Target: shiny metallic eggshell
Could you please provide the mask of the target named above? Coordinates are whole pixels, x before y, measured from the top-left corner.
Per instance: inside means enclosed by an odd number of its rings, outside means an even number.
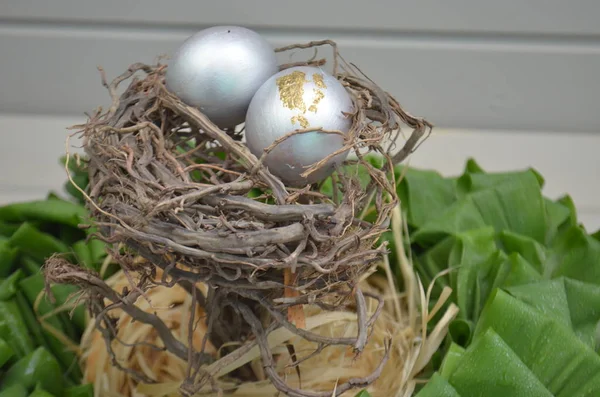
[[[342,112],[351,113],[353,109],[353,103],[349,94],[339,81],[319,68],[302,66],[284,70],[272,76],[259,88],[251,102],[246,117],[245,132],[246,144],[252,153],[260,158],[265,148],[269,147],[275,140],[295,130],[313,128],[318,129],[348,131],[352,123],[351,118]],[[284,183],[293,186],[300,186],[321,181],[333,172],[336,164],[343,162],[347,156],[348,150],[331,159],[324,167],[305,178],[300,176],[311,165],[344,146],[344,136],[315,131],[292,136],[281,143],[265,157],[265,164],[273,174],[281,178]]]
[[[260,86],[271,76],[278,71],[278,64],[274,50],[258,33],[242,27],[232,26],[216,26],[201,31],[188,38],[177,51],[168,64],[165,79],[166,87],[188,105],[196,107],[221,128],[233,127],[243,122],[251,99]]]

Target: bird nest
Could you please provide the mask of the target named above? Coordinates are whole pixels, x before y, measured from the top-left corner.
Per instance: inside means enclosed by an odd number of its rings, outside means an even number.
[[[351,130],[344,135],[344,147],[305,170],[304,177],[324,166],[330,158],[350,149],[351,157],[324,182],[300,187],[288,187],[263,164],[265,155],[291,136],[309,131],[295,130],[272,144],[259,159],[243,143],[243,129],[220,129],[196,108],[188,106],[164,87],[165,65],[134,64],[109,84],[102,71],[102,80],[113,101],[108,111],[97,110],[80,129],[91,183],[84,194],[100,238],[109,243],[111,254],[125,272],[136,272],[128,288],[113,290],[97,275],[87,271],[74,272],[69,282],[80,285],[90,301],[90,310],[110,352],[118,324],[110,312],[117,308],[155,329],[162,342],[153,348],[165,350],[188,362],[187,376],[180,389],[187,396],[220,388],[214,374],[253,347],[259,346],[265,375],[277,389],[291,396],[329,396],[367,385],[376,380],[389,354],[386,348],[379,367],[372,375],[337,385],[335,390],[311,391],[292,387],[275,371],[276,353],[269,348],[268,337],[273,331],[283,327],[299,337],[317,344],[316,350],[302,357],[291,349],[292,367],[332,345],[343,345],[359,354],[368,342],[370,331],[383,303],[379,296],[361,291],[357,285],[386,251],[386,243],[378,243],[379,237],[388,230],[392,210],[398,203],[393,168],[407,157],[432,128],[427,121],[410,116],[393,97],[339,56],[335,42],[323,41],[280,48],[280,52],[330,45],[333,49],[332,74],[343,84],[355,103]],[[193,305],[201,305],[206,318],[189,317],[190,341],[179,340],[156,315],[136,309],[135,301],[156,285],[171,286],[178,284],[193,296]],[[329,336],[305,330],[304,308],[310,306],[329,311],[351,308],[357,312],[357,335]],[[204,321],[208,331],[200,347],[191,341],[197,321]],[[145,383],[154,380],[113,360],[114,364]],[[281,70],[298,65],[324,65],[325,59],[313,59],[279,66]],[[377,301],[380,308],[368,317],[366,307],[369,299]],[[253,375],[242,367],[235,374],[241,381]],[[54,267],[48,278],[60,279],[60,270]],[[208,353],[217,347],[223,358]],[[401,149],[396,147],[401,137],[407,138]],[[204,293],[197,287],[201,283],[208,287]],[[129,80],[127,88],[120,94],[120,87]],[[138,254],[148,261],[133,261]],[[372,153],[381,160],[370,161]],[[319,130],[322,134],[341,132]]]

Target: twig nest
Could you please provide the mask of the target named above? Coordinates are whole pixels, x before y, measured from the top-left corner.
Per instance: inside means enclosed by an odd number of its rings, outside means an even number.
[[[113,100],[108,112],[96,112],[81,129],[89,162],[90,186],[87,195],[90,209],[103,239],[116,245],[114,252],[123,268],[134,267],[118,249],[121,244],[163,270],[165,285],[178,284],[192,292],[199,281],[208,286],[208,296],[194,295],[207,314],[208,339],[216,347],[248,341],[259,346],[266,375],[278,389],[292,396],[306,396],[305,392],[290,387],[277,375],[266,335],[281,326],[320,346],[345,345],[360,353],[364,348],[374,319],[366,315],[366,302],[378,297],[363,294],[356,284],[386,250],[385,244],[375,245],[380,235],[387,230],[392,210],[397,204],[393,167],[411,153],[431,125],[406,113],[397,101],[339,56],[334,42],[324,41],[286,47],[277,52],[328,45],[334,49],[333,68],[322,80],[310,69],[301,68],[285,73],[291,67],[324,65],[321,59],[281,66],[276,80],[304,70],[302,100],[312,98],[304,113],[298,101],[268,133],[267,140],[254,141],[252,152],[243,141],[244,131],[221,129],[202,111],[188,104],[165,88],[165,66],[135,64],[111,83],[105,82]],[[349,151],[354,159],[343,162],[327,180],[295,187],[295,178],[281,178],[276,174],[279,145],[294,149],[299,143],[318,137],[320,133],[336,136],[335,147],[317,148],[322,156],[303,158],[301,177],[311,181],[311,175],[329,175],[335,158]],[[357,308],[357,336],[335,339],[303,330],[302,305],[317,305],[322,310],[337,310],[351,304]],[[168,349],[186,360],[191,369],[181,391],[188,396],[204,389],[214,375],[202,351],[188,351],[186,346],[164,342]],[[272,114],[256,112],[249,121],[248,129],[267,125]],[[375,376],[338,385],[335,394],[373,382]],[[134,288],[141,293],[154,281],[152,265]],[[395,150],[401,126],[411,131],[403,149]],[[333,130],[311,131],[313,115]],[[259,95],[282,95],[281,80]],[[134,319],[157,326],[159,320],[140,315]],[[124,296],[135,292],[128,290],[113,296],[127,306]],[[375,167],[365,155],[378,154],[381,160]],[[327,101],[328,95],[343,98],[336,107]],[[131,80],[122,95],[117,95],[118,86],[127,80]],[[348,97],[352,102],[351,114],[339,114],[349,107]],[[299,116],[308,118],[309,126],[303,126]],[[288,164],[300,157],[289,153]],[[267,141],[277,138],[274,143],[264,149]],[[105,298],[110,289],[101,290]],[[323,97],[313,90],[322,89]],[[135,78],[137,72],[146,74]]]

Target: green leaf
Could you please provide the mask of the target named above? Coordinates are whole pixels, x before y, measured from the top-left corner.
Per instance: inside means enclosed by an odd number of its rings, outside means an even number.
[[[410,248],[415,268],[426,288],[440,272],[450,269],[450,273],[436,280],[432,297],[436,297],[446,284],[453,289],[451,300],[459,306],[459,316],[450,324],[449,332],[451,343],[440,350],[446,354],[440,368],[450,387],[462,395],[493,395],[493,393],[464,394],[449,376],[464,369],[463,360],[488,331],[495,333],[505,345],[488,343],[488,347],[517,362],[507,365],[510,372],[520,367],[527,376],[537,378],[545,388],[539,390],[543,395],[578,396],[600,395],[600,379],[597,352],[600,348],[600,233],[589,235],[578,223],[575,207],[569,195],[553,201],[542,195],[543,177],[533,169],[501,173],[487,173],[471,158],[460,178],[442,178],[439,174],[423,172],[417,175],[428,175],[433,182],[423,183],[415,193],[409,180],[397,188],[411,228]],[[454,196],[442,205],[443,200],[411,200],[411,193],[429,195],[428,188],[435,194],[443,184],[453,187]],[[479,363],[481,376],[502,367],[491,360]],[[416,222],[408,215],[413,213],[422,223]],[[521,395],[514,391],[498,395]],[[460,352],[460,346],[468,347],[466,352]],[[508,388],[516,385],[504,382]],[[444,384],[433,380],[439,386]]]
[[[34,351],[16,362],[4,375],[1,382],[3,389],[19,384],[30,390],[39,385],[46,390],[56,396],[63,396],[64,386],[62,372],[60,366],[54,357],[44,347],[39,347]]]
[[[541,243],[545,243],[546,227],[546,211],[539,181],[533,173],[528,171],[513,174],[501,180],[496,184],[492,184],[492,181],[486,181],[487,178],[492,179],[492,175],[471,175],[478,180],[473,182],[478,189],[470,195],[487,225],[493,226],[497,231],[508,230],[533,238]]]
[[[355,397],[371,397],[371,395],[367,390],[363,390],[361,391],[357,394],[356,395]]]
[[[96,238],[92,237],[88,241],[87,243],[90,251],[92,263],[95,265],[100,265],[107,256],[106,249],[106,244],[102,241]],[[95,270],[99,270],[99,266],[94,266]]]
[[[449,326],[449,334],[453,342],[454,343],[460,346],[468,346],[471,341],[474,328],[474,324],[470,319],[459,318],[452,321]]]
[[[34,201],[15,203],[0,207],[0,220],[7,222],[18,222],[39,221],[69,225],[76,227],[89,215],[83,206],[63,200],[39,200]]]
[[[428,382],[419,392],[415,397],[462,397],[452,386],[449,382],[437,373],[432,376]]]
[[[69,249],[67,245],[49,234],[41,232],[25,221],[12,236],[8,243],[12,246],[18,248],[32,257],[32,258],[41,262],[55,253],[68,253]]]
[[[459,364],[466,350],[461,346],[455,343],[452,343],[449,348],[444,359],[440,368],[440,375],[445,379],[449,379],[450,376],[455,370]]]
[[[553,245],[544,276],[555,278],[562,276],[574,279],[593,283],[600,284],[600,242],[586,233],[584,228],[580,226],[573,226],[558,237]]]
[[[472,319],[475,323],[483,304],[493,285],[493,275],[489,277],[495,265],[505,260],[495,246],[495,233],[493,229],[489,228],[471,230],[457,235],[455,243],[448,260],[448,267],[459,269],[451,275],[452,285],[456,298],[456,302],[460,310],[459,315],[463,318]]]
[[[545,203],[541,191],[540,183],[535,173],[531,171],[503,174],[464,174],[457,182],[458,189],[462,192],[463,196],[453,204],[445,203],[440,210],[436,205],[429,208],[425,205],[418,207],[421,212],[432,214],[413,235],[412,241],[431,244],[448,234],[453,234],[486,226],[492,226],[496,231],[509,230],[532,238],[541,243],[545,242],[547,224]],[[409,199],[408,209],[409,214],[414,210]],[[448,183],[452,183],[451,179],[443,179]]]
[[[458,233],[481,228],[486,226],[485,222],[474,203],[470,198],[466,198],[459,201],[452,205],[436,217],[424,223],[422,227],[412,234],[411,241],[423,246],[429,246],[433,245],[449,235],[453,235]]]
[[[457,199],[454,183],[453,181],[442,177],[439,173],[433,171],[419,170],[409,168],[397,188],[402,204],[407,210],[407,220],[410,225],[416,227],[420,227],[444,213],[448,207],[452,205]]]
[[[518,285],[541,279],[539,272],[527,261],[517,253],[507,255],[497,247],[497,236],[492,227],[487,227],[480,229],[474,229],[446,238],[429,250],[414,262],[423,280],[430,280],[441,271],[449,268],[454,270],[449,275],[438,279],[439,288],[433,288],[438,293],[442,285],[449,285],[453,290],[453,300],[459,307],[459,318],[451,323],[449,331],[453,341],[464,347],[471,341],[471,332],[486,301],[491,291],[495,288],[507,285]],[[501,234],[506,242],[506,251],[512,251],[507,248],[515,248],[533,258],[537,244],[534,240],[527,238],[516,238],[511,234]]]
[[[518,234],[508,230],[504,230],[499,235],[499,240],[503,249],[506,253],[517,253],[533,266],[539,274],[544,274],[544,264],[546,261],[546,248],[533,238]]]
[[[40,323],[37,319],[25,296],[22,291],[18,290],[16,294],[14,300],[16,303],[21,316],[26,327],[26,330],[32,339],[35,346],[43,346],[49,348],[46,339],[44,338],[42,328]]]
[[[89,178],[87,174],[77,174],[72,176],[73,182],[67,180],[64,184],[64,190],[72,197],[78,201],[78,203],[83,204],[85,200],[83,193],[73,185],[73,183],[82,190],[85,192],[89,184]]]
[[[7,237],[7,238],[11,236],[18,228],[20,224],[14,224],[6,222],[0,220],[0,236]]]
[[[566,195],[558,199],[556,203],[561,205],[566,208],[569,212],[567,220],[567,224],[571,226],[578,226],[578,221],[577,212],[575,204],[571,196],[570,195]]]
[[[547,222],[546,244],[551,243],[563,227],[570,225],[576,225],[576,215],[567,205],[547,199],[545,199],[545,205],[547,213]]]
[[[25,270],[28,275],[32,275],[40,273],[41,267],[40,263],[33,259],[27,256],[22,256],[21,259],[21,269]]]
[[[425,285],[429,285],[430,280],[431,280],[442,271],[448,269],[448,260],[456,240],[454,236],[449,236],[439,242],[414,260],[415,267],[422,279],[427,281]],[[449,276],[447,276],[438,278],[434,292],[439,292],[445,286],[449,285]]]
[[[85,327],[85,308],[80,304],[73,312],[72,318],[66,313],[62,313],[52,316],[47,319],[51,324],[59,329],[64,329],[68,336],[76,340]],[[72,302],[71,298],[79,289],[72,285],[63,284],[51,285],[50,290],[57,302],[51,303],[46,295],[40,300],[38,310],[40,315],[44,315],[65,304]],[[25,278],[20,283],[20,287],[25,293],[29,302],[33,306],[39,295],[45,289],[45,282],[42,274],[38,274]]]
[[[32,393],[29,394],[29,397],[57,397],[52,394],[46,391],[38,385],[35,388]]]
[[[363,164],[358,162],[355,156],[349,159],[352,163],[344,165],[341,170],[332,175],[333,176],[341,174],[346,178],[351,178],[358,181],[360,186],[365,190],[371,179],[368,168]],[[333,179],[331,176],[322,181],[319,187],[319,191],[330,198],[333,198]],[[369,164],[375,168],[382,169],[384,165],[384,158],[379,155],[368,155],[363,158]]]
[[[65,397],[92,397],[94,396],[94,392],[93,385],[88,383],[87,384],[79,385],[71,387],[65,390]]]
[[[493,287],[495,290],[495,288],[519,285],[541,280],[542,277],[538,271],[526,260],[518,253],[511,253],[506,260],[498,268]]]
[[[477,163],[475,159],[471,158],[468,158],[465,164],[465,169],[464,173],[485,173],[485,172],[481,166]]]
[[[52,293],[57,300],[56,304],[52,304],[47,297],[44,293],[44,280],[42,274],[39,274],[29,277],[21,281],[20,286],[25,296],[30,307],[34,307],[39,298],[36,315],[41,316],[49,315],[48,314],[64,304],[69,295],[77,290],[76,287],[68,285],[53,285],[51,288]],[[46,341],[45,345],[53,354],[61,364],[64,371],[73,381],[79,382],[82,376],[80,369],[77,363],[77,357],[74,352],[67,350],[61,340],[57,338],[54,334],[43,329],[44,340]],[[79,339],[85,319],[84,306],[78,306],[74,312],[74,320],[71,320],[66,312],[58,313],[54,315],[46,317],[44,321],[58,332],[62,333],[76,343]],[[44,294],[40,299],[39,297],[40,293]],[[80,329],[75,329],[77,325]]]
[[[15,353],[10,344],[3,339],[0,338],[0,368],[1,368],[12,359],[15,355]]]
[[[88,240],[81,240],[72,245],[73,250],[78,263],[87,268],[99,271],[102,263],[106,256],[105,243],[93,237]]]
[[[572,397],[600,395],[600,357],[574,334],[571,329],[553,317],[546,315],[530,305],[501,290],[495,290],[482,313],[476,328],[474,339],[478,339],[492,329],[499,335],[521,361],[555,397]],[[489,372],[500,372],[495,369],[505,367],[497,362],[481,363],[481,372],[484,373],[483,368],[489,368]],[[501,355],[495,354],[496,361],[502,359]]]
[[[544,314],[570,327],[581,340],[593,349],[599,349],[596,332],[600,323],[600,289],[597,285],[560,277],[562,278],[507,288],[507,292],[513,296],[537,309]]]
[[[8,301],[0,301],[0,337],[6,341],[9,341],[16,355],[20,358],[33,351],[34,347],[34,343],[32,339],[18,304],[14,298]]]
[[[8,241],[0,241],[0,278],[4,278],[11,274],[17,262],[19,252],[18,248],[11,246]]]
[[[511,349],[505,341],[490,328],[481,334],[465,352],[449,378],[449,382],[461,396],[500,396],[523,397],[553,397],[553,395],[536,377]]]
[[[0,397],[28,397],[28,393],[27,389],[23,386],[19,384],[14,384],[14,385],[4,388],[0,387]]]
[[[83,173],[87,172],[87,162],[88,160],[86,158],[80,157],[81,162],[78,162],[75,158],[71,157],[69,160],[68,167],[69,171],[73,172],[74,173]],[[67,156],[61,156],[58,163],[64,167],[67,163]]]
[[[64,184],[64,190],[81,204],[83,205],[85,201],[83,195],[73,184],[85,191],[88,187],[89,183],[89,176],[87,168],[87,161],[81,161],[78,165],[76,159],[71,159],[68,165],[72,180],[67,180]],[[62,157],[61,161],[62,165],[66,164],[66,157]]]
[[[94,263],[91,252],[89,247],[84,240],[81,240],[72,245],[73,250],[78,263],[89,269],[94,269]]]
[[[9,277],[1,281],[0,282],[0,301],[4,301],[12,299],[18,291],[18,282],[22,279],[24,275],[22,269],[18,269],[9,276]]]
[[[544,183],[543,177],[533,169],[506,172],[492,173],[488,173],[477,166],[479,168],[472,171],[472,170],[467,162],[464,173],[457,180],[457,184],[463,192],[468,192],[470,193],[493,188],[518,179],[529,179],[533,177],[537,187],[541,189]]]
[[[264,192],[260,189],[256,188],[252,188],[247,194],[247,197],[250,198],[255,198],[261,196]]]
[[[52,233],[55,237],[59,238],[62,242],[68,245],[72,245],[78,241],[86,238],[86,232],[79,228],[75,228],[71,226],[63,225],[54,225],[57,230],[57,233]]]

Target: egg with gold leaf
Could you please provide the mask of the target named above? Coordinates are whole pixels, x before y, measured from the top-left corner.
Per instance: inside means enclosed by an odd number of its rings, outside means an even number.
[[[300,176],[311,166],[344,147],[344,135],[351,128],[352,120],[349,115],[353,110],[353,101],[347,90],[336,78],[317,67],[299,66],[283,70],[272,76],[258,89],[251,102],[246,116],[245,129],[246,144],[252,153],[260,158],[266,149],[277,140],[297,130],[303,131],[285,139],[266,155],[264,162],[270,172],[277,176],[285,183],[291,186],[300,186],[321,181],[330,175],[337,165],[341,164],[347,156],[349,149],[330,158],[321,168],[305,177]],[[321,132],[320,129],[328,131],[338,131],[343,134]]]
[[[180,47],[169,62],[166,70],[165,79],[166,88],[180,98],[184,103],[197,108],[220,128],[234,127],[243,122],[250,102],[256,91],[265,81],[279,70],[275,52],[268,42],[257,33],[247,28],[235,26],[216,26],[202,30],[188,38]]]

